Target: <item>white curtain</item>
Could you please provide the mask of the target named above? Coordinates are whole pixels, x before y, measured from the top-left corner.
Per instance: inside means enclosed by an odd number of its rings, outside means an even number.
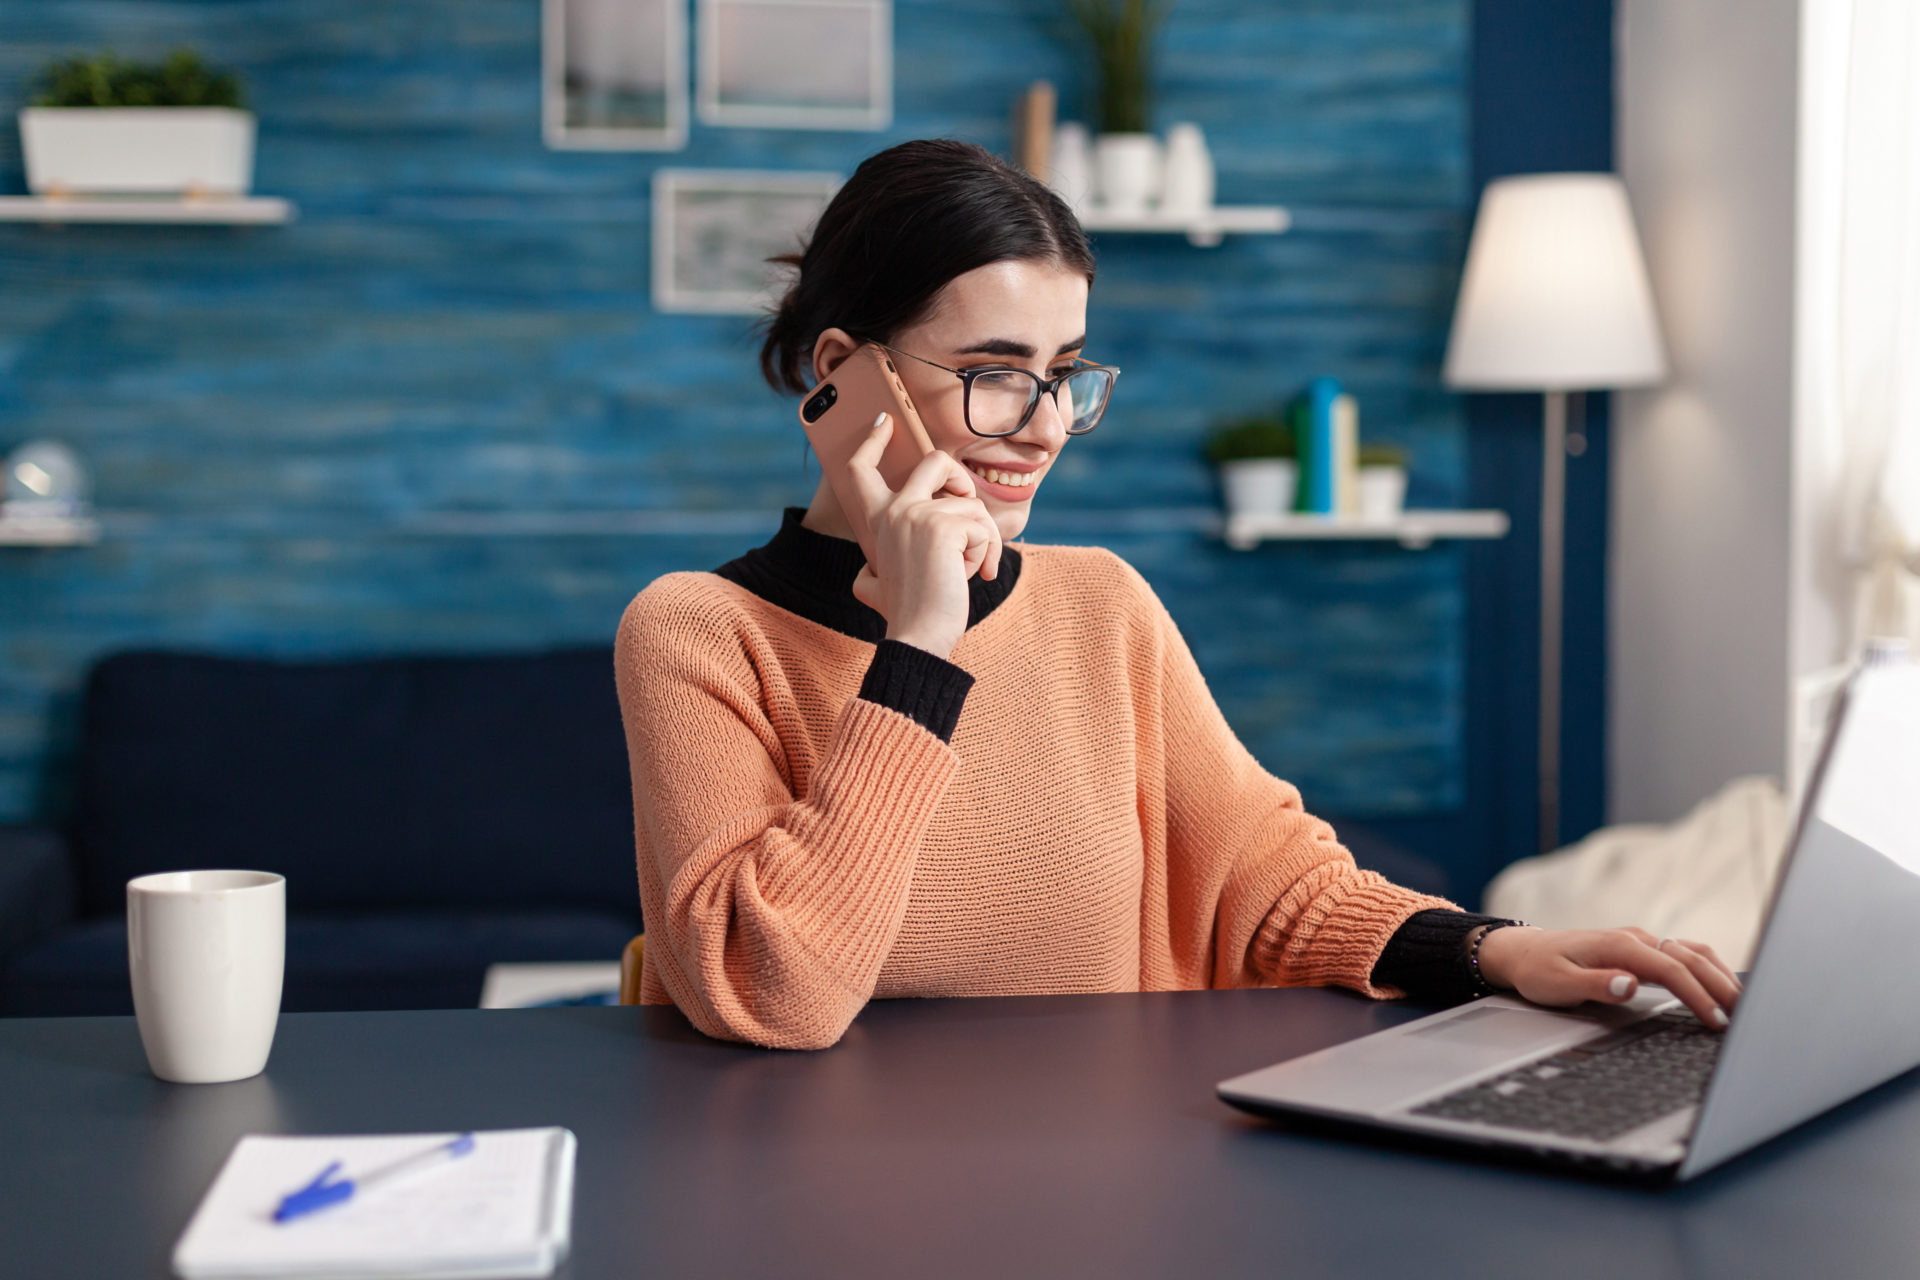
[[[1800,653],[1792,697],[1787,789],[1796,806],[1804,791],[1836,692],[1872,641],[1903,638],[1920,655],[1920,0],[1806,0],[1802,12],[1798,315],[1800,403],[1806,416],[1797,436],[1794,470],[1808,478],[1794,539],[1801,564],[1795,606],[1810,612],[1795,624]]]
[[[1837,0],[1848,15],[1839,181],[1832,225],[1838,234],[1832,279],[1831,335],[1814,335],[1821,429],[1835,446],[1840,465],[1838,501],[1827,507],[1838,525],[1830,533],[1852,575],[1847,657],[1853,660],[1874,637],[1904,637],[1920,652],[1920,4],[1912,0]]]

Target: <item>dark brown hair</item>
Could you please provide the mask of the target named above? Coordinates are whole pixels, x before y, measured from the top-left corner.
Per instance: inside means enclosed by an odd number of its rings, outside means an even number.
[[[803,251],[772,259],[798,269],[796,279],[766,321],[760,361],[763,374],[773,387],[803,394],[809,387],[813,348],[821,332],[836,326],[861,337],[884,341],[923,318],[946,283],[977,267],[1004,260],[1051,261],[1094,280],[1092,248],[1072,211],[1050,188],[973,143],[939,139],[907,141],[865,159],[830,201]]]

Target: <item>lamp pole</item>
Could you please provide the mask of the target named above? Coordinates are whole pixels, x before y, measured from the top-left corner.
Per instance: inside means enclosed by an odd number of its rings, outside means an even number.
[[[1563,605],[1564,528],[1567,422],[1567,392],[1549,389],[1544,396],[1544,437],[1540,534],[1541,566],[1538,776],[1538,849],[1545,853],[1558,846],[1560,713]]]

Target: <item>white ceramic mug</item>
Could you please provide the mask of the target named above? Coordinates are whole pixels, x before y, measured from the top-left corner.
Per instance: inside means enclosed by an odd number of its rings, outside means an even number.
[[[185,1084],[239,1080],[260,1073],[266,1064],[277,1023],[284,967],[285,880],[276,873],[236,870],[197,870],[153,874],[132,879],[127,888],[129,963],[138,1026],[151,1069],[161,1079]]]

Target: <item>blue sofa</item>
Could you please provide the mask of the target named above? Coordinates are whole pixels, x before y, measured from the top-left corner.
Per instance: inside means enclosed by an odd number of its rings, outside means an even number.
[[[64,830],[0,828],[0,1012],[13,1015],[130,1013],[123,886],[132,876],[168,869],[234,867],[276,871],[288,876],[288,930],[284,1006],[288,1010],[474,1007],[488,963],[615,959],[640,927],[629,779],[609,647],[511,655],[284,662],[166,652],[124,652],[97,663],[84,690],[72,819]]]

